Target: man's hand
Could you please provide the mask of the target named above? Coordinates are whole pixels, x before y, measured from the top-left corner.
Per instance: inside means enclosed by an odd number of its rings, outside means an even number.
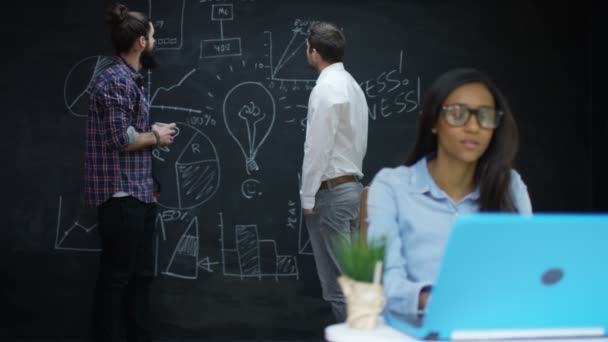
[[[313,210],[314,209],[303,209],[303,214],[306,215],[310,215],[314,213]]]
[[[176,132],[176,123],[164,124],[156,123],[152,125],[152,129],[158,133],[160,140],[158,145],[165,146],[170,145],[173,141],[173,137]]]

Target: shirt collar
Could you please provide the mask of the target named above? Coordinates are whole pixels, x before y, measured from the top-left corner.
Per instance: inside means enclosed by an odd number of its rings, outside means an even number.
[[[411,191],[417,193],[428,193],[433,197],[439,199],[450,197],[438,186],[432,177],[428,169],[428,161],[435,158],[435,154],[433,153],[422,158],[412,166],[413,172],[410,179]],[[477,185],[474,191],[464,196],[461,201],[469,199],[476,200],[480,197],[479,189],[479,185]]]
[[[142,74],[138,72],[130,65],[120,56],[115,56],[115,60],[117,64],[121,66],[125,72],[137,82],[142,82],[143,78]]]
[[[424,193],[429,192],[435,196],[435,191],[432,191],[433,188],[438,188],[428,170],[428,160],[433,158],[426,156],[418,161],[411,167],[413,171],[410,178],[410,183],[412,192],[419,193]]]
[[[466,195],[465,196],[463,199],[464,201],[466,199],[477,200],[479,199],[480,195],[479,185],[476,185],[475,190],[472,192]]]
[[[345,71],[344,66],[342,62],[337,62],[329,65],[322,70],[318,77],[317,82],[321,81],[322,79],[326,77],[330,74],[337,71]]]

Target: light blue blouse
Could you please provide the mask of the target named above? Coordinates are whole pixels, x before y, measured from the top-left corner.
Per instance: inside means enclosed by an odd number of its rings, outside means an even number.
[[[426,157],[409,167],[404,166],[383,169],[376,175],[371,184],[368,195],[368,242],[383,236],[387,239],[383,282],[384,290],[387,301],[386,310],[400,314],[410,314],[417,313],[419,291],[425,286],[432,285],[437,275],[453,220],[459,215],[479,212],[478,202],[479,194],[478,188],[455,204],[447,194],[437,186],[428,170]],[[516,207],[519,213],[532,214],[531,204],[526,186],[517,172],[512,169],[510,189]]]

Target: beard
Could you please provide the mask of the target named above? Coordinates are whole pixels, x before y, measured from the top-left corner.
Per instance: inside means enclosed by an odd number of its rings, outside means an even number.
[[[144,49],[144,50],[140,56],[140,62],[143,68],[147,70],[149,70],[157,68],[160,64],[158,60],[157,51],[155,47],[151,49]]]

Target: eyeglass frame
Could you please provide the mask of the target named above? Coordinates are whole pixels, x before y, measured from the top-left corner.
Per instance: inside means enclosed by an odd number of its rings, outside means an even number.
[[[480,127],[487,129],[495,129],[499,127],[501,120],[505,113],[502,111],[489,106],[481,106],[477,109],[473,109],[464,104],[455,103],[453,104],[445,105],[441,107],[441,112],[444,119],[449,126],[456,127],[460,127],[465,126],[472,116],[475,116]],[[466,118],[462,124],[454,124],[449,121],[447,117],[447,112],[451,107],[457,107],[461,109],[465,109],[468,114]],[[494,127],[486,127],[479,118],[479,111],[485,109],[495,109],[495,123]]]

